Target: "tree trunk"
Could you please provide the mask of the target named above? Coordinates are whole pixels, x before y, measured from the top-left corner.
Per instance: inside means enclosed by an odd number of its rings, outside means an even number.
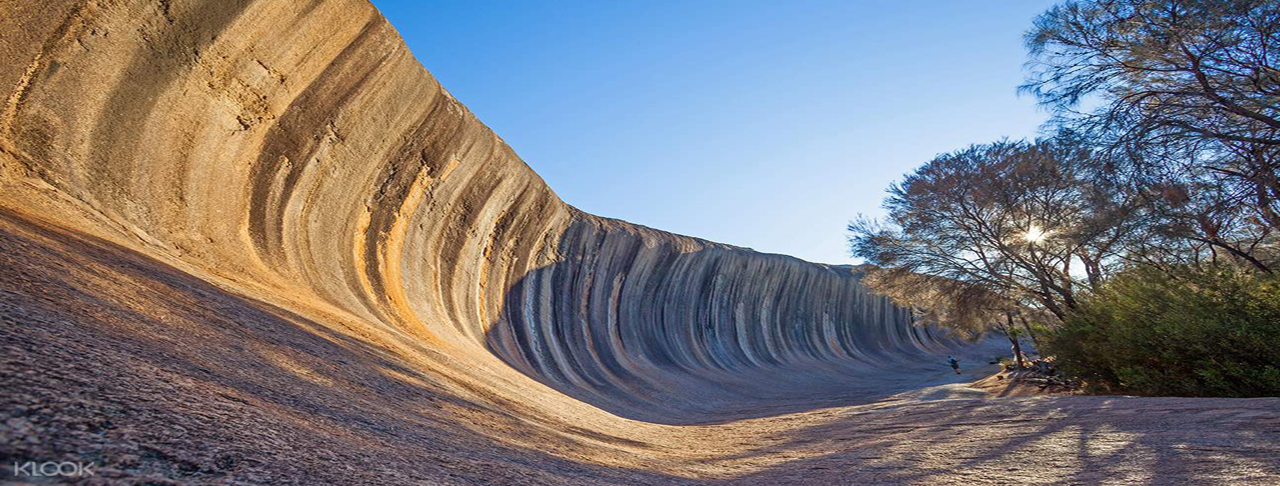
[[[1019,368],[1025,368],[1027,365],[1018,340],[1016,336],[1012,313],[1006,313],[1007,321],[1005,328],[1006,332],[1005,333],[1012,343],[1012,351]]]
[[[1022,313],[1018,313],[1018,317],[1033,343],[1036,347],[1038,352],[1040,344],[1029,323]]]

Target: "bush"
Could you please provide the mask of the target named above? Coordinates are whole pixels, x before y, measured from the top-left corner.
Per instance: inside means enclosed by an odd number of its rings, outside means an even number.
[[[1084,298],[1062,326],[1045,336],[1046,353],[1055,355],[1061,371],[1085,381],[1093,390],[1143,395],[1248,397],[1280,395],[1280,278],[1224,268],[1182,269],[1171,275],[1148,267],[1125,272],[1106,283],[1098,293]]]

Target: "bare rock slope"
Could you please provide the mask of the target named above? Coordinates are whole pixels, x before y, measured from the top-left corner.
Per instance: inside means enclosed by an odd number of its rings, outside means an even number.
[[[402,483],[560,483],[805,482],[828,476],[869,482],[1092,479],[1099,478],[1240,481],[1275,480],[1280,404],[1275,400],[1225,401],[1082,398],[986,400],[938,363],[937,354],[955,353],[975,364],[1000,351],[988,343],[966,344],[910,323],[906,313],[860,287],[852,271],[695,239],[583,213],[561,202],[542,180],[420,66],[388,23],[365,1],[0,1],[0,192],[0,332],[4,337],[0,465],[27,460],[94,460],[100,479],[124,481]],[[1041,441],[1061,459],[1051,462],[1018,454]],[[1200,432],[1167,428],[1161,418],[1202,426]]]

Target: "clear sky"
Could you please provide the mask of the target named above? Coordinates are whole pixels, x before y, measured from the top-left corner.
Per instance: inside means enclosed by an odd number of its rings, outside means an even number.
[[[848,263],[845,225],[860,213],[879,217],[885,187],[937,154],[1003,138],[1034,137],[1046,116],[1030,97],[1016,95],[1026,56],[1020,36],[1051,1],[595,1],[587,2],[374,0],[426,68],[517,151],[566,202],[589,212],[721,242],[828,263]]]

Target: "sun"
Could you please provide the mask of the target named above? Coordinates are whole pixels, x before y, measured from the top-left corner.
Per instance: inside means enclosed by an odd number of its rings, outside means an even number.
[[[1044,241],[1048,233],[1043,229],[1036,225],[1031,225],[1024,234],[1022,238],[1031,243],[1038,243]]]

